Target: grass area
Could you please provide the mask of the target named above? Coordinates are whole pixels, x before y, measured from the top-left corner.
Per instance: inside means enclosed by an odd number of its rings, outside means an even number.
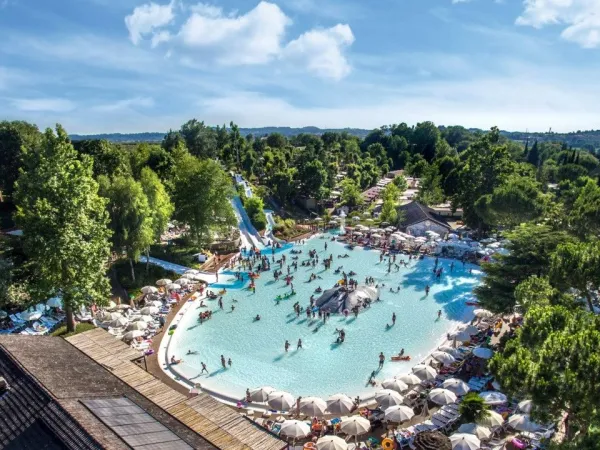
[[[66,325],[61,326],[51,333],[52,336],[67,338],[71,336],[91,330],[97,328],[93,324],[87,323],[77,323],[75,332],[68,333]]]
[[[199,248],[186,242],[185,240],[181,239],[172,240],[169,245],[155,245],[150,248],[150,256],[157,258],[176,264],[197,269],[201,265],[194,256],[201,251]]]
[[[289,240],[301,235],[305,234],[310,231],[308,227],[298,225],[293,219],[277,219],[277,222],[273,230],[276,237],[285,240]]]
[[[148,285],[154,286],[157,280],[163,278],[174,280],[181,277],[174,272],[166,270],[158,266],[150,264],[147,269],[145,263],[139,263],[134,264],[135,278],[135,282],[131,277],[131,270],[128,260],[119,260],[110,268],[116,272],[117,280],[130,296],[136,297],[141,295],[141,288]]]

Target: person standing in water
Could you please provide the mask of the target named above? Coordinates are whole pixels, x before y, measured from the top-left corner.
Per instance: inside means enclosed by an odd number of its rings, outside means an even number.
[[[425,290],[426,296],[428,296],[430,291],[430,286],[428,285],[426,285]]]
[[[226,361],[224,356],[222,354],[221,357],[221,363],[223,368],[226,368]]]
[[[437,316],[439,320],[440,317],[441,319],[442,314],[442,310],[438,310]]]
[[[288,340],[286,340],[284,345],[285,349],[285,352],[288,352],[290,345]]]
[[[384,356],[383,352],[380,352],[379,359],[379,368],[382,368],[384,364],[385,360],[385,356]]]
[[[303,340],[299,339],[297,345],[297,349],[301,349],[303,348],[302,345],[302,341]]]
[[[208,374],[210,372],[208,372],[206,364],[203,362],[201,362],[202,370],[201,369],[201,374],[205,372]]]
[[[395,311],[392,316],[392,325],[395,325],[396,321],[396,316]]]

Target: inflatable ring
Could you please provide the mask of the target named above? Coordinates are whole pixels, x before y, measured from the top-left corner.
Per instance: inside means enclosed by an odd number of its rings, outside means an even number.
[[[382,442],[382,444],[381,444],[384,450],[393,450],[395,446],[393,440],[389,438],[385,438]]]

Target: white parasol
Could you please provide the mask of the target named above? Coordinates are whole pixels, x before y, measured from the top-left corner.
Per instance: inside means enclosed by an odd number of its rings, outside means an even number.
[[[42,312],[36,311],[27,311],[21,313],[20,316],[23,320],[28,321],[34,321],[40,319],[42,315]]]
[[[129,323],[126,328],[126,331],[130,331],[139,330],[139,331],[147,329],[148,326],[146,322],[142,321],[137,321],[135,322]]]
[[[388,379],[383,381],[381,386],[385,389],[389,389],[397,392],[400,393],[408,389],[408,384],[399,379],[398,379],[392,378],[394,379]]]
[[[504,418],[498,413],[494,411],[488,410],[485,417],[477,421],[478,424],[483,425],[489,427],[496,427],[501,426],[504,422]]]
[[[459,396],[463,396],[470,391],[468,384],[461,380],[456,378],[451,378],[444,381],[442,385],[444,389],[448,390]]]
[[[128,332],[123,336],[123,340],[126,341],[131,341],[136,338],[144,336],[144,332],[140,330],[136,330]]]
[[[415,385],[420,384],[422,380],[418,376],[413,373],[409,373],[411,374],[404,375],[399,377],[398,379],[408,385]]]
[[[336,394],[329,397],[326,402],[327,406],[327,412],[331,414],[342,415],[349,414],[354,407],[354,403],[347,395],[343,394]]]
[[[337,436],[328,435],[322,437],[317,440],[316,444],[317,450],[348,450],[348,444],[341,438]]]
[[[518,410],[522,412],[523,413],[529,414],[532,410],[533,404],[532,400],[525,400],[518,403]]]
[[[491,431],[488,427],[482,426],[475,423],[466,423],[468,424],[463,424],[457,429],[458,433],[462,433],[471,434],[475,435],[478,439],[483,440],[490,439],[491,435]]]
[[[250,391],[250,398],[253,402],[262,403],[267,403],[269,394],[276,391],[274,387],[266,386],[264,387],[258,388]]]
[[[148,306],[141,309],[141,314],[144,315],[149,315],[158,314],[159,310],[157,307],[153,306]]]
[[[169,290],[177,290],[181,289],[181,285],[176,283],[171,283],[167,285],[166,284],[166,289]]]
[[[290,394],[286,392],[280,391],[275,391],[269,394],[267,402],[273,409],[280,411],[287,411],[293,408],[295,404],[294,397]]]
[[[299,405],[299,411],[308,416],[315,417],[320,417],[324,415],[327,408],[326,402],[320,398],[316,397],[307,397],[300,400]]]
[[[297,420],[285,420],[281,425],[280,432],[281,434],[295,439],[298,438],[303,438],[310,434],[310,427],[307,423]]]
[[[508,425],[516,430],[530,432],[534,432],[538,430],[541,426],[531,421],[529,414],[515,414],[508,419]]]
[[[460,433],[456,433],[450,436],[451,445],[453,450],[479,450],[481,446],[481,442],[476,436],[472,434]]]
[[[367,433],[370,429],[370,424],[369,420],[363,417],[359,416],[353,416],[346,418],[342,419],[340,426],[341,431],[348,435],[356,436],[361,435]]]
[[[452,403],[456,403],[457,399],[456,395],[451,391],[447,389],[437,388],[431,390],[428,397],[430,400],[439,405],[446,405]]]
[[[398,405],[387,408],[385,411],[385,419],[390,422],[401,423],[410,420],[414,415],[414,411],[409,407],[405,405]]]
[[[475,309],[473,312],[474,316],[480,318],[489,318],[493,317],[493,313],[485,309]]]
[[[128,321],[128,320],[123,317],[118,317],[120,318],[115,319],[108,323],[108,326],[114,328],[121,328],[127,326],[129,322]]]
[[[143,294],[148,294],[157,293],[158,291],[158,289],[156,287],[152,286],[146,286],[140,289]]]
[[[453,356],[448,353],[441,351],[436,351],[432,353],[432,357],[436,360],[444,364],[451,364],[455,362],[456,360]]]
[[[491,359],[494,353],[492,349],[482,347],[478,347],[473,350],[473,355],[474,355],[479,358],[484,359]]]
[[[389,408],[389,407],[402,404],[404,399],[399,393],[390,389],[384,389],[379,391],[375,395],[375,399],[379,406],[384,409]]]
[[[46,303],[47,306],[49,307],[58,308],[62,308],[62,299],[58,297],[52,297],[54,298],[50,298]]]
[[[413,373],[417,376],[422,380],[431,380],[436,379],[437,373],[435,369],[428,365],[422,364],[417,364],[413,369]]]
[[[485,404],[492,405],[498,405],[507,403],[508,400],[505,394],[497,391],[486,391],[480,393],[480,397],[483,399]]]
[[[156,281],[156,285],[160,286],[164,286],[172,283],[172,280],[168,279],[158,279],[160,280]]]

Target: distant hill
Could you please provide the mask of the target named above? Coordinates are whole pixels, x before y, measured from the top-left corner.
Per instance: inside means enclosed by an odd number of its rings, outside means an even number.
[[[567,133],[559,133],[549,132],[541,133],[501,131],[501,134],[512,140],[524,142],[528,139],[532,141],[537,140],[541,142],[565,142],[570,146],[587,149],[593,151],[600,149],[600,130],[592,130],[588,131],[579,131]],[[334,129],[323,129],[311,126],[302,128],[282,127],[240,128],[240,132],[244,135],[264,136],[274,133],[279,133],[287,137],[291,137],[300,134],[322,134],[326,132],[347,132],[348,134],[364,138],[372,130],[354,128]],[[150,142],[161,142],[166,132],[148,132],[146,133],[116,133],[85,135],[70,135],[73,141],[89,139],[104,139],[113,142],[121,143]],[[472,132],[478,132],[483,131],[478,129],[468,129]],[[440,126],[440,130],[446,127]]]
[[[279,133],[287,137],[291,137],[300,134],[322,134],[326,132],[346,132],[352,135],[363,138],[372,130],[347,128],[343,129],[321,129],[317,127],[304,127],[300,128],[282,127],[263,127],[261,128],[240,128],[240,133],[243,135],[253,134],[255,136],[265,136],[274,133]],[[104,139],[113,142],[161,142],[167,132],[148,132],[146,133],[129,133],[125,134],[119,133],[97,134],[91,135],[82,135],[74,134],[69,136],[73,141],[91,139]]]

